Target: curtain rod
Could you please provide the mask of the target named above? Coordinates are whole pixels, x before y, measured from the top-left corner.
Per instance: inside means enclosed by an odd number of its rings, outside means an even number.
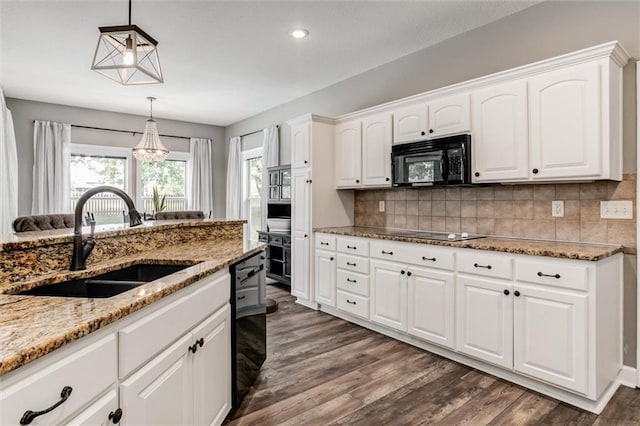
[[[128,133],[134,136],[137,134],[142,135],[144,132],[135,131],[131,131],[116,129],[88,126],[70,124],[71,127],[86,129],[105,131],[124,133]],[[164,134],[159,134],[160,137],[166,137],[184,139],[190,140],[191,137],[180,136]],[[34,123],[37,120],[33,120]]]
[[[260,130],[255,131],[245,134],[239,136],[240,138],[248,136],[258,133],[265,131],[262,129]],[[279,125],[275,125],[277,126],[275,127],[279,129]]]

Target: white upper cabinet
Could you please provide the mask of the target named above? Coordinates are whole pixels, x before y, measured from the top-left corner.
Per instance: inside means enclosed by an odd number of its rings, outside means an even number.
[[[531,152],[531,171],[533,179],[551,179],[575,177],[596,178],[600,176],[602,171],[602,115],[608,104],[602,102],[601,93],[600,63],[588,63],[545,74],[529,79]]]
[[[362,141],[361,122],[359,120],[342,123],[335,126],[335,183],[337,188],[353,188],[362,186]]]
[[[525,80],[515,82],[491,87],[474,92],[472,96],[473,114],[472,159],[474,164],[473,169],[473,182],[494,182],[504,180],[514,181],[519,180],[527,180],[529,176],[528,164],[527,87]]]
[[[467,132],[471,131],[470,102],[468,93],[462,95],[452,96],[430,102],[428,108],[429,116],[428,125],[429,123],[428,138],[436,138],[449,135]]]
[[[399,109],[393,112],[393,143],[395,144],[422,140],[426,139],[427,129],[427,105],[421,104]]]
[[[389,112],[368,117],[362,119],[362,143],[363,147],[362,160],[362,177],[363,185],[368,187],[373,186],[380,187],[391,186],[391,157],[392,135],[392,116]]]
[[[296,168],[307,167],[311,165],[311,123],[303,123],[292,126],[291,133],[291,140],[292,158],[291,167]]]

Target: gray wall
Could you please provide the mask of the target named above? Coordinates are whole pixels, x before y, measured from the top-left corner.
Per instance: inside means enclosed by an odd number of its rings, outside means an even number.
[[[19,159],[19,215],[27,215],[31,212],[33,152],[33,119],[48,120],[86,126],[142,131],[147,117],[122,114],[11,98],[7,98],[7,104],[13,115]],[[157,122],[160,133],[181,136],[211,138],[214,142],[214,217],[225,217],[226,159],[224,137],[224,128],[220,127],[155,118]],[[129,134],[80,129],[72,129],[71,139],[73,143],[92,144],[119,147],[133,147],[139,142],[141,135],[134,136]],[[162,137],[163,142],[170,151],[189,151],[189,140]]]
[[[311,113],[333,117],[459,82],[614,40],[618,40],[633,58],[640,58],[640,1],[617,2],[555,1],[542,3],[490,24],[335,84],[232,125],[226,128],[226,139],[277,124],[281,124],[280,135],[281,139],[280,156],[281,164],[289,164],[291,154],[289,129],[283,122],[299,115]],[[624,173],[636,173],[636,118],[635,65],[633,61],[624,69]],[[625,256],[625,300],[624,361],[626,365],[636,366],[636,256]]]

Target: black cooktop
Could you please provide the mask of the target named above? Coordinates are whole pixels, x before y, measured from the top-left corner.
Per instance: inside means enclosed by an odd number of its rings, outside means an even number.
[[[435,232],[429,231],[419,231],[407,230],[391,229],[386,231],[389,235],[412,238],[433,240],[450,241],[463,241],[475,239],[485,238],[485,236],[476,234],[458,233]]]

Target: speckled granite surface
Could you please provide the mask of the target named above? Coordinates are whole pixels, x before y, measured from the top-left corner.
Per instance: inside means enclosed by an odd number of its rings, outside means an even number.
[[[50,274],[39,279],[13,283],[0,283],[0,307],[0,376],[30,362],[70,342],[99,329],[215,272],[227,267],[231,264],[264,248],[263,244],[245,245],[241,239],[229,239],[191,242],[154,250],[96,264],[85,271]],[[97,299],[32,296],[16,296],[10,294],[39,285],[98,274],[136,263],[179,264],[195,265],[181,271],[110,298]]]
[[[313,231],[332,234],[370,238],[445,246],[530,255],[593,261],[597,261],[623,251],[623,247],[619,245],[606,245],[545,241],[526,239],[519,239],[492,237],[455,242],[391,235],[389,228],[367,227],[336,227],[334,228],[318,228]]]

